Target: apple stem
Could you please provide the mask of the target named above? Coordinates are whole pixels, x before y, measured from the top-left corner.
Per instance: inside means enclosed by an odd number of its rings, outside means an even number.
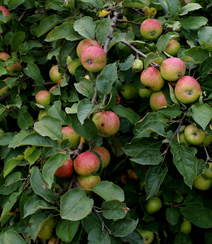
[[[137,9],[135,8],[130,8],[139,14],[143,16],[145,15]]]
[[[211,159],[209,155],[206,147],[204,143],[203,142],[203,146],[206,154],[206,159],[205,163],[208,163],[206,162],[211,161]]]

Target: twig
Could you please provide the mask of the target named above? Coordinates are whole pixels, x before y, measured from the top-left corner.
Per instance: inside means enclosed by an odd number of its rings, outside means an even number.
[[[124,23],[129,23],[140,26],[142,24],[140,23],[139,23],[131,21],[121,19],[117,19],[117,22]]]
[[[206,154],[206,162],[205,163],[207,163],[209,161],[211,161],[211,159],[209,155],[206,147],[204,143],[203,142],[203,146]]]
[[[132,8],[133,10],[143,16],[144,16],[144,13],[140,12],[138,9],[134,8]]]

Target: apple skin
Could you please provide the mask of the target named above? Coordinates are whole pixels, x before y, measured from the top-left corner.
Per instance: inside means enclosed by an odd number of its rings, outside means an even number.
[[[180,232],[184,233],[185,234],[190,234],[192,227],[192,226],[191,222],[188,221],[184,219],[183,222],[180,227]]]
[[[168,54],[172,56],[176,56],[179,51],[181,47],[180,43],[176,40],[174,39],[172,39],[165,48],[164,51]]]
[[[197,189],[202,191],[206,191],[210,189],[212,185],[212,179],[208,179],[203,176],[203,174],[201,174],[197,176],[193,181],[193,186]]]
[[[136,98],[138,95],[138,89],[132,84],[134,83],[125,83],[122,87],[120,91],[120,92],[122,96],[125,100],[130,100]]]
[[[50,104],[50,92],[49,92],[45,90],[42,90],[38,92],[35,97],[36,102],[41,105],[45,106]]]
[[[74,168],[73,165],[73,161],[70,159],[66,160],[65,160],[61,166],[56,170],[55,175],[56,177],[61,178],[66,178],[71,176],[73,172]]]
[[[7,23],[11,20],[11,16],[9,11],[3,6],[0,6],[0,9],[2,13],[1,14],[5,16],[7,19],[6,23]],[[1,20],[0,19],[0,24],[3,25],[5,24],[5,22]]]
[[[139,89],[139,95],[140,97],[145,99],[150,97],[153,92],[153,91],[150,90],[146,88],[143,88]]]
[[[138,59],[135,59],[132,65],[132,72],[135,73],[139,72],[143,70],[143,64],[142,60]]]
[[[10,87],[8,86],[4,86],[4,87],[0,89],[0,96],[2,96],[9,92],[10,91]]]
[[[175,87],[175,94],[177,99],[181,102],[185,104],[189,104],[195,102],[199,97],[202,91],[199,83],[197,80],[190,76],[184,76],[178,80]]]
[[[100,176],[96,175],[82,176],[78,175],[77,178],[77,180],[81,188],[86,190],[89,189],[93,189],[97,184],[101,182]]]
[[[8,53],[4,52],[0,52],[0,60],[1,58],[4,62],[5,61],[10,58],[10,55]]]
[[[147,201],[147,203],[145,207],[148,214],[153,214],[161,209],[162,205],[162,203],[159,197],[155,196],[151,198]]]
[[[49,218],[51,219],[46,220],[42,226],[38,234],[38,237],[44,240],[46,240],[50,239],[53,235],[55,226],[57,225],[57,221],[53,218]]]
[[[103,168],[107,167],[109,165],[111,157],[109,151],[105,148],[101,146],[99,147],[93,148],[92,150],[96,151],[101,157],[101,158],[103,162]]]
[[[67,66],[70,73],[70,74],[75,75],[75,71],[77,67],[81,65],[81,62],[79,58],[74,59],[72,60],[70,56],[68,56],[66,62],[67,62]]]
[[[101,111],[103,112],[96,113],[93,117],[92,119],[96,126],[98,130],[98,135],[102,137],[109,137],[115,135],[118,131],[120,127],[120,122],[119,118],[114,112],[110,111]]]
[[[164,80],[162,76],[161,75],[160,71],[153,67],[148,67],[147,69],[142,71],[140,78],[141,83],[147,88],[153,91],[157,91],[161,90],[164,85]]]
[[[180,133],[179,136],[179,143],[185,142],[184,143],[186,144],[187,148],[190,144],[186,139],[184,133]],[[176,140],[177,140],[177,136],[173,139]]]
[[[107,62],[107,59],[106,54],[102,48],[98,46],[91,46],[84,50],[81,56],[81,62],[84,68],[89,71],[95,73],[96,73],[102,70],[105,66]]]
[[[80,137],[74,130],[71,126],[65,126],[64,128],[63,126],[61,131],[63,134],[63,140],[68,139],[68,140],[71,144],[70,148],[73,149],[77,147],[80,141]]]
[[[202,130],[197,128],[194,124],[191,124],[187,126],[186,127],[184,131],[185,139],[192,145],[196,145],[201,144],[204,140],[205,136],[205,132]]]
[[[203,173],[203,176],[208,179],[212,179],[212,163],[206,163],[209,164],[209,167],[205,173]]]
[[[176,57],[170,57],[172,58],[167,58],[167,59],[163,61],[160,67],[161,74],[162,76],[165,80],[174,82],[176,81],[185,75],[186,69],[185,63],[180,59]]]
[[[56,83],[57,85],[62,77],[62,73],[60,73],[58,67],[59,69],[59,65],[54,65],[54,67],[53,65],[49,71],[49,76],[52,82]]]
[[[140,234],[143,238],[143,244],[148,244],[152,243],[152,242],[154,239],[154,232],[149,231],[141,229],[139,226],[135,229],[140,233]]]
[[[38,120],[39,122],[42,118],[43,117],[48,114],[48,112],[44,110],[40,110],[38,116]]]
[[[149,104],[150,102],[150,106],[153,111],[157,111],[159,109],[167,106],[168,104],[168,102],[167,102],[165,97],[162,91],[156,91],[158,92],[153,92],[150,97]]]
[[[78,45],[77,46],[76,53],[77,51],[77,55],[80,59],[81,57],[81,56],[84,50],[91,46],[96,46],[101,47],[101,45],[98,41],[90,39],[85,39],[81,41],[80,41]]]
[[[204,143],[205,146],[209,146],[211,144],[212,140],[212,135],[206,134],[204,140],[202,141],[204,142],[200,144],[197,146],[203,147],[203,143]]]
[[[14,72],[21,72],[23,68],[24,67],[22,67],[20,62],[18,62],[10,66],[7,66],[6,68],[7,70],[13,73]]]
[[[148,40],[154,40],[158,38],[161,34],[163,30],[161,23],[158,20],[154,19],[147,19],[143,21],[140,27],[140,32],[143,37]]]
[[[0,136],[4,134],[5,133],[3,129],[1,127],[0,129]]]
[[[88,176],[93,174],[97,172],[100,166],[100,162],[98,158],[94,153],[87,151],[88,152],[84,152],[77,156],[74,162],[74,168],[77,174],[81,176]]]

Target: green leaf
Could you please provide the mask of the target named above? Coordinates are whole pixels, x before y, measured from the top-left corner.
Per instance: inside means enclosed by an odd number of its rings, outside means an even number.
[[[7,146],[10,142],[10,140],[11,142],[16,134],[11,132],[7,132],[9,133],[4,133],[4,134],[0,136],[0,146]]]
[[[102,211],[102,215],[107,219],[120,219],[124,218],[126,214],[129,210],[126,206],[126,204],[116,200],[113,200],[109,201],[105,201],[103,202],[101,207]]]
[[[172,16],[172,18],[174,18],[178,12],[180,7],[180,2],[178,1],[172,0],[168,0],[166,1],[168,6],[169,12]]]
[[[93,82],[85,78],[80,78],[80,82],[78,83],[74,83],[74,85],[76,89],[79,93],[83,95],[89,99],[91,99],[94,95],[95,91],[94,89]]]
[[[197,3],[189,3],[187,4],[180,9],[179,14],[180,16],[187,15],[188,13],[188,12],[200,9],[201,8],[203,7],[199,4]]]
[[[86,232],[87,233],[88,233],[95,229],[100,229],[102,228],[102,224],[101,224],[100,220],[96,214],[97,213],[92,212],[92,213],[88,215],[82,220],[84,228]],[[100,215],[101,217],[101,212]]]
[[[29,162],[30,164],[31,165],[35,163],[39,158],[41,156],[42,152],[40,149],[36,149],[35,147],[30,147],[26,149],[24,153],[24,156],[25,160]]]
[[[204,59],[202,63],[200,64],[199,69],[201,76],[204,77],[211,73],[212,69],[211,67],[212,63],[212,57],[211,57]]]
[[[163,51],[165,48],[169,43],[172,39],[179,37],[179,34],[176,32],[169,32],[164,35],[161,35],[158,39],[156,44],[157,48],[159,51]]]
[[[109,49],[116,44],[120,42],[125,40],[126,34],[127,33],[122,33],[114,32],[112,36],[114,38],[110,41],[109,45]]]
[[[120,71],[124,71],[129,70],[132,66],[133,61],[134,63],[135,56],[132,54],[129,56],[128,57],[124,63],[119,63],[119,65]]]
[[[208,19],[202,16],[189,16],[187,17],[183,17],[185,18],[181,19],[181,24],[183,28],[187,30],[192,29],[197,29],[201,27],[202,26],[206,25],[208,21]]]
[[[166,210],[166,218],[168,222],[172,225],[176,225],[177,224],[180,217],[180,214],[179,209],[171,207],[168,207]]]
[[[188,235],[180,232],[176,234],[173,241],[173,244],[180,244],[178,243],[183,244],[193,244],[193,243],[189,235]]]
[[[114,184],[114,183],[107,181],[102,181],[96,185],[92,190],[95,193],[102,197],[104,200],[109,201],[113,200],[117,200],[121,202],[125,201],[124,200],[124,192],[119,186]]]
[[[26,68],[24,69],[24,73],[28,76],[32,78],[35,82],[37,84],[41,86],[43,86],[45,82],[45,81],[41,75],[40,71],[37,65],[33,63],[28,63]]]
[[[191,108],[193,112],[192,113],[192,117],[196,123],[197,123],[201,126],[203,130],[205,130],[207,125],[208,125],[211,120],[212,116],[212,109],[208,104],[204,103],[205,104],[193,105],[192,104]]]
[[[91,101],[87,99],[82,99],[84,100],[79,101],[77,109],[77,116],[81,124],[83,124],[85,119],[86,119],[86,117],[90,115],[95,111],[96,107],[95,105],[91,103]]]
[[[186,61],[191,62],[195,64],[201,64],[204,60],[205,59],[209,57],[209,52],[203,48],[201,47],[194,47],[189,49],[188,49],[181,54],[183,55],[180,55],[180,58],[184,61]]]
[[[20,244],[27,244],[25,240],[15,231],[11,230],[7,230],[9,231],[4,232],[1,234],[0,235],[0,243],[5,244],[15,244],[13,243]]]
[[[22,161],[22,159],[20,160],[19,156],[17,159],[13,158],[9,159],[6,163],[3,170],[4,174],[4,177],[6,177],[15,167],[24,164],[22,163],[26,164],[26,161]]]
[[[89,198],[84,191],[80,188],[70,189],[65,195],[62,196],[61,201],[61,217],[64,219],[74,221],[80,220],[84,218],[92,211],[93,203],[94,203],[93,199]]]
[[[198,38],[200,42],[204,41],[209,43],[210,45],[212,42],[212,27],[210,26],[206,26],[201,28],[198,30]]]
[[[96,26],[95,25],[92,18],[89,16],[85,16],[81,18],[74,23],[74,30],[76,31],[82,36],[86,38],[94,40],[95,36],[95,30]]]
[[[131,244],[139,244],[143,243],[143,239],[140,233],[136,230],[130,233],[130,234],[126,236],[121,238],[124,242],[129,242]]]
[[[96,37],[97,39],[100,44],[104,44],[109,34],[111,22],[110,16],[109,16],[106,18],[101,20],[101,21],[98,25],[96,29]]]
[[[28,107],[29,106],[26,105],[22,106],[18,112],[19,112],[18,117],[18,126],[22,129],[28,129],[31,125],[32,127],[33,122],[33,118],[29,112],[28,111]]]
[[[21,31],[16,33],[13,35],[13,37],[11,43],[11,48],[13,52],[17,52],[19,50],[20,46],[24,40],[25,38],[25,32]]]
[[[0,68],[0,77],[5,74],[7,74],[7,70],[5,68],[1,67]]]
[[[111,244],[111,242],[109,234],[105,229],[101,230],[102,229],[95,229],[93,230],[89,233],[87,239],[88,237],[88,244]]]
[[[123,218],[125,219],[118,220],[112,223],[111,230],[112,231],[114,236],[117,237],[124,237],[128,235],[132,232],[134,231],[138,224],[139,219],[136,220],[128,218]]]

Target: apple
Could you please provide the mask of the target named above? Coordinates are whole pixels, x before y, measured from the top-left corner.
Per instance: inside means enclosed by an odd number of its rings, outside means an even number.
[[[76,50],[77,54],[78,57],[81,58],[81,56],[84,50],[91,46],[96,46],[101,47],[101,45],[98,41],[90,39],[85,39],[81,41],[80,41],[78,45],[77,46]]]
[[[165,97],[162,91],[156,91],[158,92],[153,92],[150,97],[149,104],[150,102],[150,106],[153,111],[157,111],[158,109],[166,107],[168,104],[168,102],[167,102]]]
[[[70,56],[68,56],[66,61],[68,69],[70,73],[70,74],[75,75],[75,69],[82,64],[81,63],[81,62],[79,58],[74,59],[72,60]]]
[[[161,75],[160,71],[153,67],[148,67],[147,69],[142,71],[140,78],[141,83],[147,88],[153,91],[157,91],[161,90],[164,85],[164,80],[162,76]]]
[[[201,144],[204,140],[205,136],[205,132],[202,130],[197,128],[194,124],[191,124],[187,126],[186,127],[184,131],[185,139],[192,145],[196,145]]]
[[[203,176],[208,179],[212,179],[212,163],[206,163],[209,164],[209,167],[205,173],[203,173]]]
[[[3,6],[0,6],[1,14],[2,15],[6,17],[6,24],[7,23],[11,20],[11,16],[9,11]],[[5,23],[3,20],[0,20],[0,25],[4,25]]]
[[[10,58],[11,58],[9,54],[5,52],[0,52],[0,60],[1,58],[4,62],[5,61]]]
[[[178,80],[175,87],[175,94],[177,99],[181,102],[185,104],[189,104],[195,102],[199,97],[202,91],[199,83],[197,80],[190,76],[184,76]]]
[[[143,37],[148,40],[154,40],[158,38],[161,34],[163,29],[161,24],[158,20],[154,19],[147,19],[143,21],[140,27],[140,32]]]
[[[146,99],[144,98],[149,98],[153,92],[153,91],[150,90],[146,88],[142,88],[138,90],[140,91],[138,92],[140,97]]]
[[[143,238],[143,244],[148,244],[152,243],[152,242],[154,239],[154,232],[141,229],[139,226],[135,229],[140,233],[140,234]]]
[[[81,188],[86,190],[91,189],[92,189],[101,181],[100,176],[96,175],[83,176],[77,175],[77,180]]]
[[[185,219],[184,218],[183,222],[180,227],[180,232],[184,233],[185,234],[190,234],[192,227],[192,226],[191,222],[190,222]]]
[[[39,122],[42,118],[43,117],[49,113],[45,110],[40,110],[38,116],[38,120]]]
[[[211,144],[212,140],[212,135],[206,134],[205,133],[205,137],[202,143],[197,146],[203,147],[203,143],[205,146],[209,146]]]
[[[18,62],[10,66],[7,66],[6,68],[7,70],[13,73],[14,72],[21,72],[23,68],[24,67],[22,67],[20,62]]]
[[[61,131],[63,134],[63,140],[68,139],[68,140],[71,144],[70,148],[73,149],[77,147],[80,141],[80,137],[74,130],[71,126],[65,126],[64,128],[63,126]]]
[[[96,126],[98,130],[98,135],[104,137],[109,137],[115,135],[118,131],[120,126],[120,122],[119,118],[114,112],[110,111],[103,111],[95,114],[92,119]]]
[[[100,47],[98,46],[91,46],[84,50],[81,56],[81,62],[84,68],[89,71],[95,73],[96,73],[102,70],[105,66],[107,62],[107,59],[105,51]]]
[[[130,100],[136,98],[138,95],[138,89],[132,84],[134,83],[125,83],[122,87],[120,91],[120,92],[122,96],[125,100]]]
[[[54,65],[54,67],[53,65],[49,71],[49,76],[52,82],[56,83],[57,85],[61,79],[63,74],[59,72],[59,65]]]
[[[10,87],[8,86],[4,86],[4,87],[0,89],[0,96],[2,96],[6,94],[10,91]]]
[[[38,234],[38,237],[44,240],[48,240],[49,239],[53,236],[55,227],[57,224],[57,222],[53,217],[45,221],[40,230]]]
[[[175,57],[170,57],[172,58],[167,58],[167,59],[163,61],[160,67],[161,74],[164,79],[168,81],[176,81],[185,75],[186,69],[185,63],[179,58]]]
[[[101,156],[101,158],[103,162],[103,168],[107,167],[110,162],[111,157],[109,151],[104,147],[101,146],[91,149],[95,151]]]
[[[173,39],[172,39],[165,48],[164,51],[171,56],[176,56],[179,51],[181,47],[181,45],[177,40]]]
[[[97,172],[100,166],[100,162],[98,158],[94,153],[87,151],[82,153],[77,156],[74,162],[74,168],[77,174],[81,176],[88,176],[93,174]]]
[[[52,237],[48,242],[48,244],[55,244],[57,240],[57,238],[56,237]]]
[[[43,90],[42,90],[38,92],[35,97],[37,103],[41,105],[45,106],[50,104],[50,96],[51,96],[49,91]]]
[[[152,16],[156,15],[157,11],[155,8],[146,6],[142,9],[143,11],[145,16]]]
[[[205,178],[203,174],[201,174],[197,176],[193,181],[193,186],[197,189],[202,191],[206,191],[210,189],[212,185],[212,179],[209,179]]]
[[[184,143],[186,144],[187,148],[190,144],[186,139],[184,133],[180,133],[179,136],[179,143],[185,142]],[[177,136],[173,139],[176,140],[177,140]]]
[[[66,178],[71,176],[73,172],[74,168],[73,165],[73,161],[70,159],[66,160],[65,160],[61,166],[56,170],[55,175],[56,177],[61,178]]]
[[[132,64],[132,72],[135,73],[139,72],[143,70],[143,64],[142,60],[138,59],[135,59],[133,63]]]
[[[148,200],[146,205],[145,206],[146,210],[148,214],[153,214],[158,211],[162,208],[162,202],[159,197],[155,196],[153,197],[152,197]]]

